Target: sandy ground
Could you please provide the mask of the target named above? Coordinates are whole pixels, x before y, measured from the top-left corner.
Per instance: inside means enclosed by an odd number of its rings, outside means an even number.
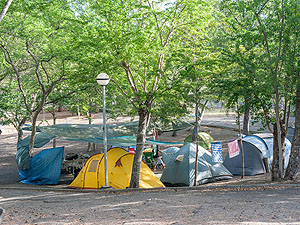
[[[270,182],[270,175],[268,174],[240,179],[240,177],[235,177],[231,180],[212,183],[193,188],[176,188],[141,191],[76,191],[65,188],[72,180],[72,176],[64,176],[58,186],[45,186],[50,188],[39,189],[35,186],[18,183],[18,172],[15,160],[16,146],[16,134],[11,127],[5,127],[5,131],[0,137],[1,148],[0,167],[1,174],[0,179],[0,206],[6,210],[3,220],[3,224],[300,224],[300,184],[287,184],[283,186]],[[236,138],[238,132],[234,130],[203,126],[202,129],[209,132],[215,140],[223,142],[223,155],[227,152],[226,144],[228,140]],[[65,152],[87,153],[87,144],[62,140],[58,140],[58,146],[65,145]],[[176,137],[172,137],[172,133],[165,133],[159,137],[161,141],[171,141],[182,142],[187,135],[193,131],[184,130],[178,132]],[[87,119],[74,117],[67,114],[61,116],[58,123],[87,123]],[[101,146],[97,146],[97,151],[101,151]],[[50,119],[45,116],[41,120]],[[102,123],[100,119],[94,123]],[[127,121],[123,117],[122,121]]]
[[[111,193],[73,192],[46,192],[27,190],[6,190],[0,189],[0,205],[6,209],[6,214],[3,221],[3,224],[11,225],[16,224],[58,224],[56,225],[71,224],[77,225],[84,224],[122,224],[131,225],[142,224],[146,225],[167,224],[248,224],[252,225],[271,224],[300,224],[300,192],[298,187],[287,188],[259,188],[247,190],[232,189],[202,190],[170,190],[130,192]]]

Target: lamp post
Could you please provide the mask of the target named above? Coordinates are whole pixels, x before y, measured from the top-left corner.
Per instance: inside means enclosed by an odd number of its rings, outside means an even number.
[[[106,116],[105,99],[105,86],[109,83],[110,79],[108,75],[105,73],[101,73],[97,76],[96,80],[98,84],[102,86],[102,90],[103,97],[102,95],[103,103],[103,128],[104,132],[103,134],[104,152],[105,172],[105,184],[104,189],[105,187],[109,187],[108,184],[108,180],[107,163],[107,145],[106,128]]]

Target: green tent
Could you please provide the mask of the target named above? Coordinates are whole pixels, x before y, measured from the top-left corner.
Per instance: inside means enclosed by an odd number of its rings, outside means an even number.
[[[199,132],[198,135],[198,144],[205,149],[208,150],[211,148],[211,142],[214,142],[214,140],[208,133],[204,132]],[[184,141],[185,144],[190,143],[192,143],[192,134],[188,136],[187,136]]]

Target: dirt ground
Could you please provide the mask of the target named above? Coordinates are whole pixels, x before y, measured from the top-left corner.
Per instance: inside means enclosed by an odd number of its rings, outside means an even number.
[[[53,225],[51,224],[62,225],[118,224],[129,225],[156,225],[160,224],[165,225],[215,224],[264,225],[286,224],[295,225],[300,224],[300,195],[299,186],[295,187],[283,188],[230,189],[199,190],[195,189],[170,189],[154,191],[122,192],[115,193],[95,192],[60,192],[31,190],[19,189],[15,190],[7,189],[0,189],[0,206],[6,209],[6,213],[3,219],[3,224],[7,225],[22,224]]]
[[[0,162],[1,173],[5,176],[0,176],[0,184],[5,185],[16,185],[19,179],[17,166],[15,158],[16,150],[16,145],[17,135],[15,130],[11,127],[5,127],[4,131],[2,135],[0,135],[0,144],[1,142],[0,155],[1,153]],[[202,126],[201,130],[209,133],[215,139],[213,140],[222,142],[223,152],[224,160],[227,153],[227,141],[233,139],[237,137],[238,132],[232,129],[226,129],[211,127]],[[64,154],[70,153],[85,154],[93,155],[94,154],[103,151],[103,146],[99,145],[96,146],[96,151],[87,152],[87,143],[81,142],[76,142],[59,139],[57,141],[57,146],[64,146],[65,150]],[[174,137],[172,136],[173,132],[166,132],[160,135],[159,138],[160,141],[171,142],[183,142],[186,136],[192,133],[192,130],[186,129],[175,132],[178,134]],[[83,117],[79,118],[66,113],[63,113],[59,116],[58,123],[87,123],[87,119]],[[73,177],[66,175],[62,175],[60,184],[66,186],[72,181]],[[51,123],[50,115],[46,114],[46,115],[40,117],[40,124],[42,121],[44,125]],[[52,141],[46,145],[42,148],[52,148]],[[124,118],[117,120],[122,122],[130,120],[130,118]],[[171,146],[167,145],[161,145],[160,148],[162,150]],[[102,123],[101,119],[93,121],[96,123]],[[25,131],[24,137],[31,133]],[[35,154],[41,150],[39,149],[35,149]],[[268,179],[268,175],[263,177],[262,179]],[[156,171],[157,173],[161,173],[163,171]],[[174,146],[180,147],[180,145],[171,145]],[[116,122],[111,120],[109,123]],[[101,114],[96,117],[100,118]],[[238,178],[233,179],[238,181]],[[245,180],[241,181],[245,183]]]
[[[15,160],[16,148],[16,134],[9,126],[0,138],[1,147],[0,168],[1,173],[0,180],[0,206],[6,210],[3,220],[3,224],[300,224],[300,183],[289,184],[285,182],[283,186],[270,182],[270,174],[242,178],[238,177],[228,180],[207,184],[194,188],[176,188],[142,191],[132,191],[128,190],[120,191],[76,191],[68,189],[67,185],[72,181],[72,176],[67,175],[62,177],[60,184],[55,186],[43,186],[44,189],[40,189],[36,186],[18,183],[18,172]],[[227,152],[227,141],[236,138],[238,132],[234,130],[203,126],[202,130],[210,133],[215,140],[223,142],[223,155],[224,159]],[[69,152],[94,154],[94,152],[87,152],[87,143],[73,142],[62,140],[58,140],[57,146],[65,146],[65,154]],[[161,141],[183,142],[184,138],[193,131],[188,130],[178,131],[176,137],[172,137],[172,133],[164,133],[159,137]],[[86,119],[80,120],[69,115],[61,115],[60,122],[86,123]],[[96,152],[101,151],[101,146],[97,146]]]

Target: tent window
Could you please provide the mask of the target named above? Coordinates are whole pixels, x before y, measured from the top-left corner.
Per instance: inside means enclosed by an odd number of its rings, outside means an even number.
[[[99,160],[93,160],[90,165],[89,168],[88,172],[96,172],[97,167]]]

